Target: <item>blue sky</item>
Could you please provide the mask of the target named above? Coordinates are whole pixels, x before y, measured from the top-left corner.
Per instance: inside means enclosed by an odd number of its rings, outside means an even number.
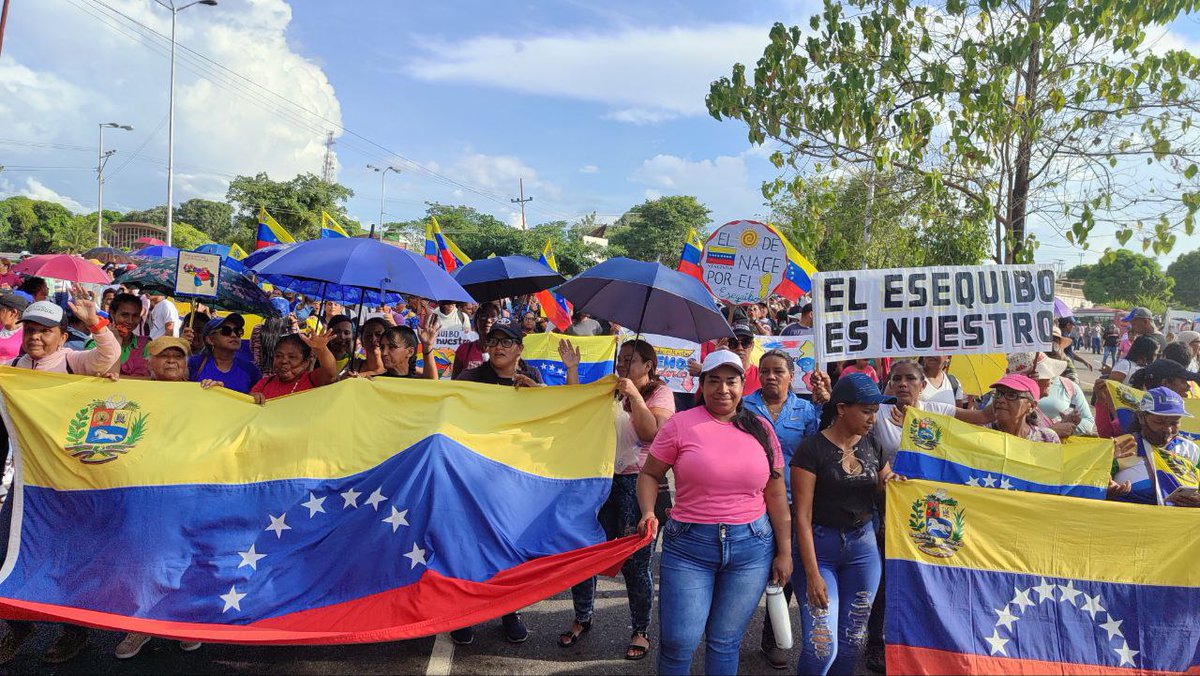
[[[325,130],[345,126],[337,141],[338,180],[356,190],[348,210],[365,224],[378,221],[380,178],[365,165],[396,166],[403,172],[387,177],[386,221],[421,216],[425,200],[469,204],[514,224],[519,213],[509,201],[524,177],[531,224],[595,212],[608,221],[649,196],[693,193],[712,209],[714,222],[765,215],[758,185],[776,175],[763,150],[748,145],[743,124],[715,121],[705,113],[703,98],[712,79],[727,74],[735,61],[752,63],[761,53],[771,22],[804,23],[817,6],[814,2],[454,2],[223,0],[217,8],[194,7],[180,15],[179,42],[204,56],[182,53],[177,87],[176,200],[222,197],[229,177],[264,170],[279,180],[321,168]],[[0,70],[0,165],[0,195],[24,194],[61,201],[81,211],[94,211],[96,123],[111,120],[134,125],[134,132],[107,132],[106,147],[119,151],[109,164],[104,206],[117,209],[143,208],[165,202],[167,42],[148,31],[169,32],[169,15],[150,0],[41,0],[13,5]],[[1078,263],[1078,252],[1059,237],[1044,232],[1040,260]],[[1171,26],[1171,38],[1183,44],[1200,43],[1200,30],[1190,17]],[[1113,244],[1110,238],[1099,237],[1098,248]],[[1182,240],[1177,252],[1196,245]]]

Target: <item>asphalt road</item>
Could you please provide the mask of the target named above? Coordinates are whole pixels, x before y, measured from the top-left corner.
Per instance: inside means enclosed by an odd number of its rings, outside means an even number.
[[[654,674],[654,651],[640,662],[624,661],[623,655],[631,630],[622,579],[600,578],[593,629],[572,650],[558,648],[557,635],[568,628],[573,618],[569,589],[522,612],[531,632],[528,642],[515,646],[504,641],[499,620],[477,627],[475,642],[469,646],[452,646],[447,636],[381,644],[322,647],[258,647],[208,644],[189,654],[180,651],[176,642],[154,638],[136,658],[117,661],[111,654],[123,635],[110,632],[92,631],[90,648],[69,664],[51,666],[40,663],[39,653],[50,644],[57,631],[52,625],[39,625],[38,632],[6,668],[6,673],[34,673],[47,675],[104,674],[217,674],[224,676],[235,674],[422,674],[445,676],[452,674],[592,674],[596,675]],[[795,673],[794,651],[787,670],[772,670],[758,649],[764,610],[761,604],[743,641],[740,674],[772,674]],[[692,671],[702,673],[702,645]],[[650,639],[657,637],[657,616]]]

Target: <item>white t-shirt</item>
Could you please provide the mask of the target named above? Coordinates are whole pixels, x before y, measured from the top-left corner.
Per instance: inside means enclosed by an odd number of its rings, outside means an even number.
[[[152,307],[149,314],[149,336],[152,340],[166,334],[166,326],[169,322],[174,324],[172,335],[178,338],[180,331],[180,317],[178,311],[173,302],[165,299]]]
[[[887,404],[881,404],[871,433],[882,450],[886,461],[891,462],[898,450],[903,430],[901,426],[891,422],[891,416],[895,405]],[[941,415],[953,417],[957,407],[952,404],[934,401],[920,401],[917,406],[919,410]]]
[[[1113,374],[1121,374],[1125,376],[1124,382],[1128,383],[1129,377],[1139,369],[1139,367],[1128,359],[1119,359],[1110,372]]]
[[[943,373],[941,386],[935,386],[931,380],[927,381],[920,398],[922,402],[936,402],[946,404],[953,406],[966,398],[960,388],[956,387],[954,382],[949,374]]]

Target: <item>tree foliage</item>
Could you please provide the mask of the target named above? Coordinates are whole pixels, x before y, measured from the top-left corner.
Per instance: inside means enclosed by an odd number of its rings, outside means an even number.
[[[669,196],[647,201],[632,208],[617,221],[609,238],[613,245],[622,249],[631,258],[648,261],[656,261],[673,268],[677,266],[684,242],[691,228],[703,231],[711,221],[709,209],[692,196]]]
[[[1064,274],[1063,277],[1065,279],[1085,282],[1093,266],[1090,264],[1081,264],[1073,267]]]
[[[1180,256],[1167,267],[1167,275],[1174,280],[1173,296],[1182,304],[1192,309],[1200,309],[1200,250],[1194,250]]]
[[[1178,227],[1191,234],[1200,200],[1195,159],[1200,143],[1190,130],[1199,104],[1200,60],[1185,51],[1149,51],[1145,33],[1200,5],[1199,0],[943,0],[929,3],[906,0],[825,0],[822,13],[811,18],[808,29],[775,24],[762,57],[752,70],[736,63],[730,76],[712,83],[707,101],[712,116],[744,121],[752,143],[776,142],[782,147],[771,159],[787,175],[763,185],[768,198],[786,191],[802,196],[812,184],[829,183],[832,169],[891,170],[911,173],[936,192],[955,192],[976,206],[969,213],[1005,234],[998,261],[1029,261],[1036,241],[1029,238],[1028,219],[1036,218],[1083,246],[1097,225],[1112,228],[1122,245],[1138,233],[1144,246],[1160,254],[1173,246]]]
[[[1123,249],[1113,251],[1106,255],[1088,271],[1083,289],[1085,297],[1095,303],[1126,307],[1145,304],[1154,299],[1165,305],[1170,301],[1174,280],[1166,276],[1155,259]]]

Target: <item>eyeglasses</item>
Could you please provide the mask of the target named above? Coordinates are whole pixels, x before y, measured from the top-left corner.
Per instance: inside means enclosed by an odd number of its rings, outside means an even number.
[[[734,342],[744,348],[750,348],[754,343],[754,338],[751,336],[739,336],[741,337],[736,337]]]
[[[236,335],[240,337],[242,334],[242,329],[228,325],[223,325],[216,330],[219,334],[226,337]]]
[[[1012,402],[1022,399],[1029,399],[1029,394],[1026,392],[1008,389],[1002,390],[997,388],[994,392],[997,399],[1001,399]]]
[[[486,347],[494,347],[498,346],[504,348],[511,348],[521,343],[519,341],[510,337],[500,338],[495,338],[489,337],[486,341]]]

